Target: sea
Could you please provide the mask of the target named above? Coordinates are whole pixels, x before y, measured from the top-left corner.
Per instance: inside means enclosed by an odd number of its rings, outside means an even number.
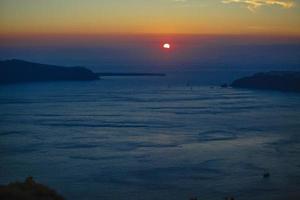
[[[32,176],[35,181],[47,185],[69,200],[187,200],[194,198],[201,200],[220,200],[232,197],[238,200],[296,200],[300,199],[300,94],[292,93],[219,87],[224,81],[228,81],[242,74],[237,74],[225,80],[211,73],[210,77],[200,73],[174,73],[163,77],[104,77],[97,81],[28,83],[5,85],[0,86],[0,185],[16,181],[24,181],[26,177]]]

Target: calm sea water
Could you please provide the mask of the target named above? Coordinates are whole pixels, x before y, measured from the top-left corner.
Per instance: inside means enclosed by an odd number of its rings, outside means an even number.
[[[300,94],[213,87],[201,84],[193,84],[182,81],[168,82],[169,78],[105,78],[104,80],[89,82],[73,82],[39,83],[0,86],[0,185],[17,180],[23,181],[27,176],[32,176],[38,181],[52,187],[68,199],[77,200],[109,199],[158,200],[170,199],[186,200],[196,195],[199,199],[223,199],[227,196],[234,196],[237,200],[268,199],[300,199]],[[272,175],[267,179],[261,176],[267,171]]]

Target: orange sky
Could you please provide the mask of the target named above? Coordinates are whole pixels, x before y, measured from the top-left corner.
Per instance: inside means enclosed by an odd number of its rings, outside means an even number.
[[[242,1],[244,0],[205,0],[201,1],[189,0],[124,0],[120,1],[102,0],[50,0],[0,0],[0,35],[61,34],[136,34],[147,34],[151,33],[160,34],[245,34],[300,35],[300,14],[297,0],[292,1],[258,0]]]

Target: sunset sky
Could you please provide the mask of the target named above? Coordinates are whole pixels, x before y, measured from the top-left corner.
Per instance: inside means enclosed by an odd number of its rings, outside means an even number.
[[[89,34],[109,34],[113,33],[120,34],[152,33],[163,34],[263,34],[300,35],[300,9],[298,0],[185,0],[75,0],[0,0],[0,30],[1,34]]]
[[[300,0],[294,0],[0,0],[0,59],[10,59],[15,58],[44,63],[63,65],[81,65],[100,71],[165,71],[172,70],[233,69],[300,69]],[[171,48],[167,51],[162,48],[164,43],[171,43]]]

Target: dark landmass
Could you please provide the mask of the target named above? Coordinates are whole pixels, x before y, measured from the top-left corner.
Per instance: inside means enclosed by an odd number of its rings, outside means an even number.
[[[36,63],[13,59],[13,60],[0,61],[0,84],[18,83],[27,82],[32,82],[55,81],[83,81],[96,80],[100,78],[98,77],[105,76],[166,76],[166,74],[160,73],[95,73],[88,69],[83,67],[66,67]]]
[[[166,76],[166,74],[162,73],[95,73],[101,77],[102,76]]]
[[[64,200],[64,198],[58,194],[53,190],[45,186],[34,181],[32,177],[28,177],[24,182],[15,182],[4,186],[0,186],[0,199],[3,200]]]
[[[300,92],[300,72],[298,71],[271,71],[273,72],[258,73],[251,76],[235,80],[231,85],[233,87],[243,88],[256,89],[271,90],[275,90],[293,92]]]
[[[12,59],[14,60],[0,61],[0,84],[15,83],[26,82],[49,81],[72,81],[70,80],[80,81],[95,80],[99,79],[98,75],[87,69],[83,67],[64,67],[51,65],[41,64],[18,60]]]

